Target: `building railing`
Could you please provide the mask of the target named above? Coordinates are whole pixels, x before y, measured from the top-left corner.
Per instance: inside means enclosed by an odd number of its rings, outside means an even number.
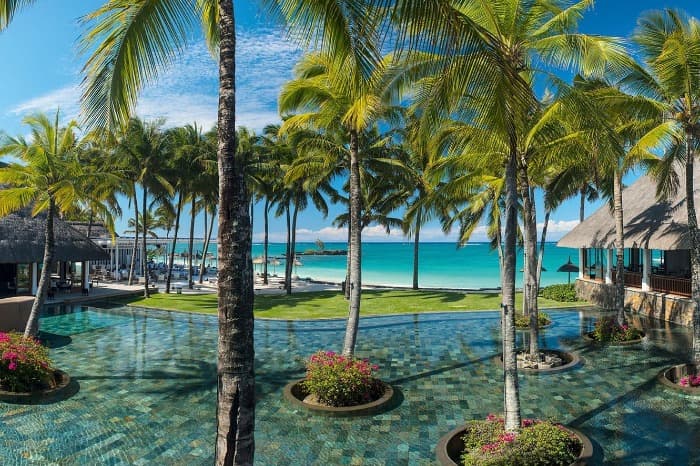
[[[624,284],[626,287],[641,288],[642,286],[642,274],[637,272],[633,272],[625,271],[624,274]],[[612,278],[612,282],[616,284],[616,271],[614,268],[611,272]]]
[[[652,290],[657,291],[685,296],[691,296],[692,292],[691,285],[691,279],[677,277],[673,277],[651,274],[651,283],[650,283]]]

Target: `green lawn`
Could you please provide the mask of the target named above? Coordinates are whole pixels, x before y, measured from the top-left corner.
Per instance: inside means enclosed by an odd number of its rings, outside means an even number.
[[[474,293],[467,294],[452,292],[430,291],[394,290],[389,291],[367,290],[362,293],[361,313],[363,316],[440,311],[462,311],[495,310],[499,309],[500,299],[498,294]],[[320,292],[300,292],[291,296],[281,295],[255,295],[255,317],[283,319],[310,319],[347,317],[348,305],[340,292],[330,291]],[[216,296],[212,294],[198,295],[157,294],[148,299],[138,298],[129,301],[130,305],[152,308],[212,314],[216,313]],[[566,303],[540,298],[539,302],[541,309],[577,306],[588,304],[583,302]],[[521,309],[521,293],[516,296],[516,308]]]

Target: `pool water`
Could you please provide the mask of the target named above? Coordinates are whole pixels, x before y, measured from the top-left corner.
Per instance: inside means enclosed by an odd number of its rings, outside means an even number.
[[[83,465],[151,464],[212,465],[214,450],[216,386],[216,317],[103,305],[49,308],[41,320],[41,329],[57,342],[51,352],[55,364],[76,379],[80,391],[59,403],[27,406],[0,403],[0,465],[40,464]],[[286,382],[303,376],[304,358],[319,349],[340,350],[345,323],[341,320],[313,321],[256,321],[256,370],[257,376],[256,463],[263,465],[305,464],[434,465],[434,447],[440,436],[466,421],[502,411],[502,370],[492,359],[500,352],[498,314],[493,312],[408,315],[362,319],[356,355],[369,358],[380,366],[379,376],[397,387],[402,402],[393,409],[370,417],[336,418],[313,414],[287,403],[281,395]],[[662,387],[654,379],[661,368],[689,357],[691,336],[688,329],[666,323],[643,320],[650,342],[632,347],[603,348],[586,344],[580,337],[601,314],[596,309],[551,311],[554,325],[542,332],[542,342],[548,347],[577,351],[586,363],[562,374],[520,376],[523,417],[554,418],[589,434],[598,450],[596,462],[607,464],[692,464],[700,453],[700,401]]]

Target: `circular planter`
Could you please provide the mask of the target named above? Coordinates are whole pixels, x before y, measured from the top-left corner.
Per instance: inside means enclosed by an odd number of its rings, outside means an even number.
[[[546,329],[552,326],[553,325],[553,321],[549,320],[551,321],[547,324],[538,326],[538,329],[543,330],[541,329]],[[519,331],[529,331],[529,326],[521,327],[516,326],[516,330]]]
[[[641,343],[643,339],[646,335],[644,332],[641,332],[641,337],[635,340],[612,342],[600,342],[592,337],[593,332],[583,333],[584,340],[590,343],[592,343],[610,346],[624,346],[633,345]]]
[[[563,365],[551,368],[540,368],[542,369],[524,368],[518,367],[517,372],[529,374],[550,374],[565,371],[576,367],[582,363],[582,359],[577,354],[563,351],[544,348],[540,348],[540,352],[554,354],[564,361]],[[503,359],[502,352],[495,357],[495,359],[500,366],[503,366]],[[524,351],[522,348],[515,351],[520,352]]]
[[[56,369],[54,373],[56,384],[54,388],[41,390],[37,390],[30,392],[12,392],[0,390],[0,401],[9,403],[24,404],[33,404],[52,401],[57,401],[64,398],[71,388],[71,378],[67,373]]]
[[[440,438],[436,448],[436,456],[440,465],[445,466],[457,466],[461,464],[460,457],[464,449],[464,443],[462,438],[466,430],[466,426],[462,426],[452,430],[447,434]],[[593,455],[593,447],[589,438],[581,432],[570,427],[562,426],[566,430],[577,437],[582,442],[582,448],[577,458],[571,465],[579,466],[586,465]]]
[[[306,379],[298,379],[287,384],[284,388],[283,394],[285,399],[297,406],[319,413],[335,416],[343,416],[366,415],[377,413],[387,406],[394,396],[394,391],[391,385],[381,382],[384,388],[384,394],[378,399],[368,403],[351,406],[339,407],[333,407],[324,405],[307,403],[303,401],[309,393],[303,387],[302,382]]]
[[[669,388],[688,395],[700,396],[700,387],[682,386],[677,383],[682,378],[688,375],[698,375],[698,367],[694,364],[681,364],[664,369],[657,374],[657,379],[660,383]]]

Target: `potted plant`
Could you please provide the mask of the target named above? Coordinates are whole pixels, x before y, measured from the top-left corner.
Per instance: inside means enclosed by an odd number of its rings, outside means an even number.
[[[592,456],[593,450],[589,439],[579,432],[548,421],[526,419],[522,420],[522,427],[518,433],[506,432],[503,418],[491,414],[484,420],[469,421],[466,425],[454,430],[440,440],[437,451],[438,460],[442,465],[533,464],[567,465],[572,464],[582,464]]]
[[[620,325],[614,317],[608,316],[600,319],[596,321],[594,330],[584,335],[584,338],[590,341],[616,345],[621,345],[639,343],[645,335],[643,331],[627,324]]]
[[[49,396],[53,396],[68,386],[70,379],[67,374],[54,368],[48,356],[48,349],[41,345],[39,341],[15,332],[6,333],[0,332],[0,400],[14,402],[31,401]]]
[[[285,387],[285,397],[292,402],[310,409],[332,413],[365,413],[374,412],[389,401],[393,395],[393,389],[387,384],[376,378],[377,365],[371,364],[367,359],[359,359],[342,355],[331,351],[319,351],[310,357],[306,365],[306,377],[292,382]]]

